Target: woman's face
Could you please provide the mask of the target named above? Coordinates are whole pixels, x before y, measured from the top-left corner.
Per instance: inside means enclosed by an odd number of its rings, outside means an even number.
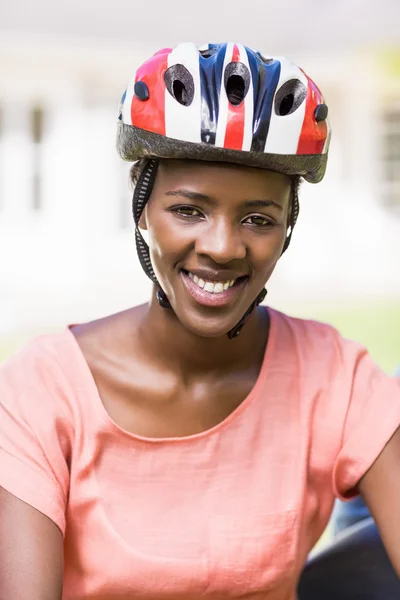
[[[156,275],[177,317],[188,330],[205,337],[223,336],[236,325],[269,279],[282,252],[288,225],[291,184],[289,177],[270,171],[227,164],[177,160],[162,160],[160,164],[151,197],[142,216],[140,226],[148,231],[151,260]]]

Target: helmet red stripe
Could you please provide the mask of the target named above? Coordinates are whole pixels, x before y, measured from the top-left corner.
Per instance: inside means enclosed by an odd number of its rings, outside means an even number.
[[[324,101],[321,92],[311,79],[305,74],[308,81],[308,88],[306,100],[306,109],[302,128],[297,149],[297,154],[322,154],[328,133],[327,121],[317,122],[315,119],[315,108]]]
[[[165,135],[165,94],[167,93],[164,78],[164,74],[168,67],[168,56],[173,49],[166,49],[152,57],[138,69],[135,81],[143,81],[147,86],[149,90],[149,98],[144,102],[134,96],[132,100],[131,113],[132,125],[158,134]]]
[[[240,62],[240,51],[237,44],[234,44],[233,52],[232,57],[232,62]]]
[[[228,102],[228,108],[227,123],[224,144],[225,148],[241,150],[243,145],[245,118],[245,105],[243,100],[240,105],[235,106]],[[235,43],[233,50],[232,57],[232,62],[240,62],[240,52],[238,47]]]

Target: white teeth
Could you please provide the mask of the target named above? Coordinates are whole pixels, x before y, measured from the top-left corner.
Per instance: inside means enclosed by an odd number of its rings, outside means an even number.
[[[195,284],[206,291],[210,293],[220,293],[226,290],[234,285],[235,281],[234,279],[229,281],[223,282],[215,282],[205,281],[194,274],[188,271],[189,278],[193,280]]]

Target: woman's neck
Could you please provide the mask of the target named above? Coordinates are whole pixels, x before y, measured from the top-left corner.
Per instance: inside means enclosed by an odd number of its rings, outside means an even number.
[[[249,316],[239,336],[231,340],[226,334],[216,338],[208,338],[199,336],[185,328],[171,309],[161,308],[154,293],[152,298],[143,314],[139,329],[140,340],[144,350],[152,356],[157,357],[175,371],[180,371],[184,374],[200,375],[204,373],[228,371],[236,367],[244,369],[262,361],[268,339],[269,327],[268,313],[264,308],[260,307]]]

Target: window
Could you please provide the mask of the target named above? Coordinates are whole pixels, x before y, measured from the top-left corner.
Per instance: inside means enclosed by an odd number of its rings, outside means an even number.
[[[389,208],[397,211],[400,215],[400,103],[388,108],[383,115],[382,146],[382,172],[383,178],[381,195],[383,204]]]
[[[35,106],[31,110],[30,120],[31,122],[31,137],[33,144],[33,159],[32,182],[32,207],[34,211],[40,211],[42,208],[42,148],[43,137],[44,115],[43,107]]]
[[[133,193],[130,181],[130,169],[133,163],[129,163],[119,160],[119,178],[118,182],[119,188],[118,192],[119,198],[119,227],[124,230],[128,229],[132,229],[133,225],[132,208],[132,195]]]
[[[2,140],[4,115],[2,107],[0,105],[0,211],[3,207],[3,199],[2,195],[3,173],[3,147]]]

